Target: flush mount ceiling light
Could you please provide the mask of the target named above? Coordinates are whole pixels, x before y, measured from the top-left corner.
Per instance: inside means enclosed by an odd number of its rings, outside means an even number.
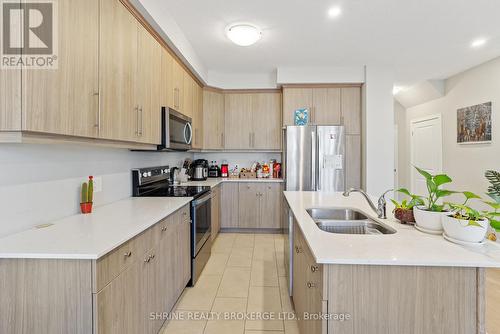
[[[331,18],[335,18],[341,15],[342,11],[340,7],[338,6],[333,6],[335,7],[331,7],[328,11],[328,16]]]
[[[229,39],[234,43],[240,46],[249,46],[255,43],[261,38],[262,34],[259,28],[253,25],[245,23],[240,23],[236,24],[232,24],[226,28],[226,34]]]
[[[470,45],[473,48],[479,48],[485,45],[487,41],[485,38],[478,38],[474,40],[473,40]]]

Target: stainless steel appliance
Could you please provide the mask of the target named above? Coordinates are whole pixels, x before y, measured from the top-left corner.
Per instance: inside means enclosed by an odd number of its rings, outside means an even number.
[[[170,169],[168,165],[158,167],[136,169],[132,170],[133,194],[134,197],[194,197],[190,204],[191,226],[191,238],[190,242],[191,254],[191,279],[188,285],[193,286],[196,282],[199,276],[211,255],[211,192],[210,187],[202,186],[172,186],[169,182]]]
[[[287,126],[283,131],[284,147],[283,154],[285,187],[286,191],[336,191],[340,192],[345,190],[345,134],[343,126],[321,126],[311,125],[309,126]],[[293,287],[293,215],[290,211],[284,218],[285,235],[287,239],[285,244],[288,249],[285,253],[285,265],[288,270],[287,274],[290,295]]]
[[[198,159],[194,161],[192,165],[191,180],[198,181],[203,181],[207,179],[208,175],[208,161],[204,159]]]
[[[170,108],[162,107],[161,114],[162,143],[158,146],[158,150],[189,150],[192,146],[192,122],[191,118],[180,113]]]

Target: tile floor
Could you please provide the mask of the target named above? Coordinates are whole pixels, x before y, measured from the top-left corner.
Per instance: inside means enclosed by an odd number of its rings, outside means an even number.
[[[211,257],[197,283],[195,287],[186,289],[174,308],[177,319],[173,319],[166,323],[159,333],[164,334],[299,334],[296,321],[284,319],[282,312],[293,312],[293,308],[288,295],[285,273],[283,248],[284,242],[284,236],[280,234],[249,234],[221,233],[214,242]],[[263,314],[260,312],[272,312],[274,319],[263,320],[251,315]],[[209,314],[225,316],[231,312],[241,312],[229,319],[221,319],[216,317],[208,317]]]

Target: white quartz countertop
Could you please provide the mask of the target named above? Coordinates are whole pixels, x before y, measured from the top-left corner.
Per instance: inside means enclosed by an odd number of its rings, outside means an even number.
[[[181,185],[198,186],[207,186],[214,187],[224,182],[248,182],[277,183],[282,183],[284,179],[272,178],[253,178],[249,179],[241,178],[209,178],[205,181],[189,181],[181,184]]]
[[[95,207],[92,214],[87,215],[79,214],[55,221],[53,225],[43,228],[35,228],[8,236],[0,239],[0,258],[34,258],[57,259],[98,259],[121,244],[134,237],[190,202],[192,197],[174,198],[145,198],[132,197],[99,207]]]
[[[373,219],[378,220],[364,198],[359,193],[352,193],[348,198],[339,193],[305,192],[286,191],[285,196],[293,214],[317,262],[325,264],[349,264],[439,266],[472,267],[500,267],[500,246],[496,243],[488,241],[483,245],[475,246],[462,246],[449,242],[439,235],[432,235],[423,233],[410,226],[401,224],[393,218],[380,221],[396,230],[395,234],[376,235],[335,234],[320,230],[306,211],[310,208],[327,207],[346,207],[358,209]],[[388,216],[392,217],[392,204],[388,204],[387,210]]]

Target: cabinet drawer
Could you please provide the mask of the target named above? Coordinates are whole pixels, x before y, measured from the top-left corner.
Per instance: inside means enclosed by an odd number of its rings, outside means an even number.
[[[96,261],[96,292],[99,291],[131,264],[135,262],[137,258],[142,258],[143,256],[151,246],[153,239],[153,228],[150,228],[139,235],[121,245]]]

